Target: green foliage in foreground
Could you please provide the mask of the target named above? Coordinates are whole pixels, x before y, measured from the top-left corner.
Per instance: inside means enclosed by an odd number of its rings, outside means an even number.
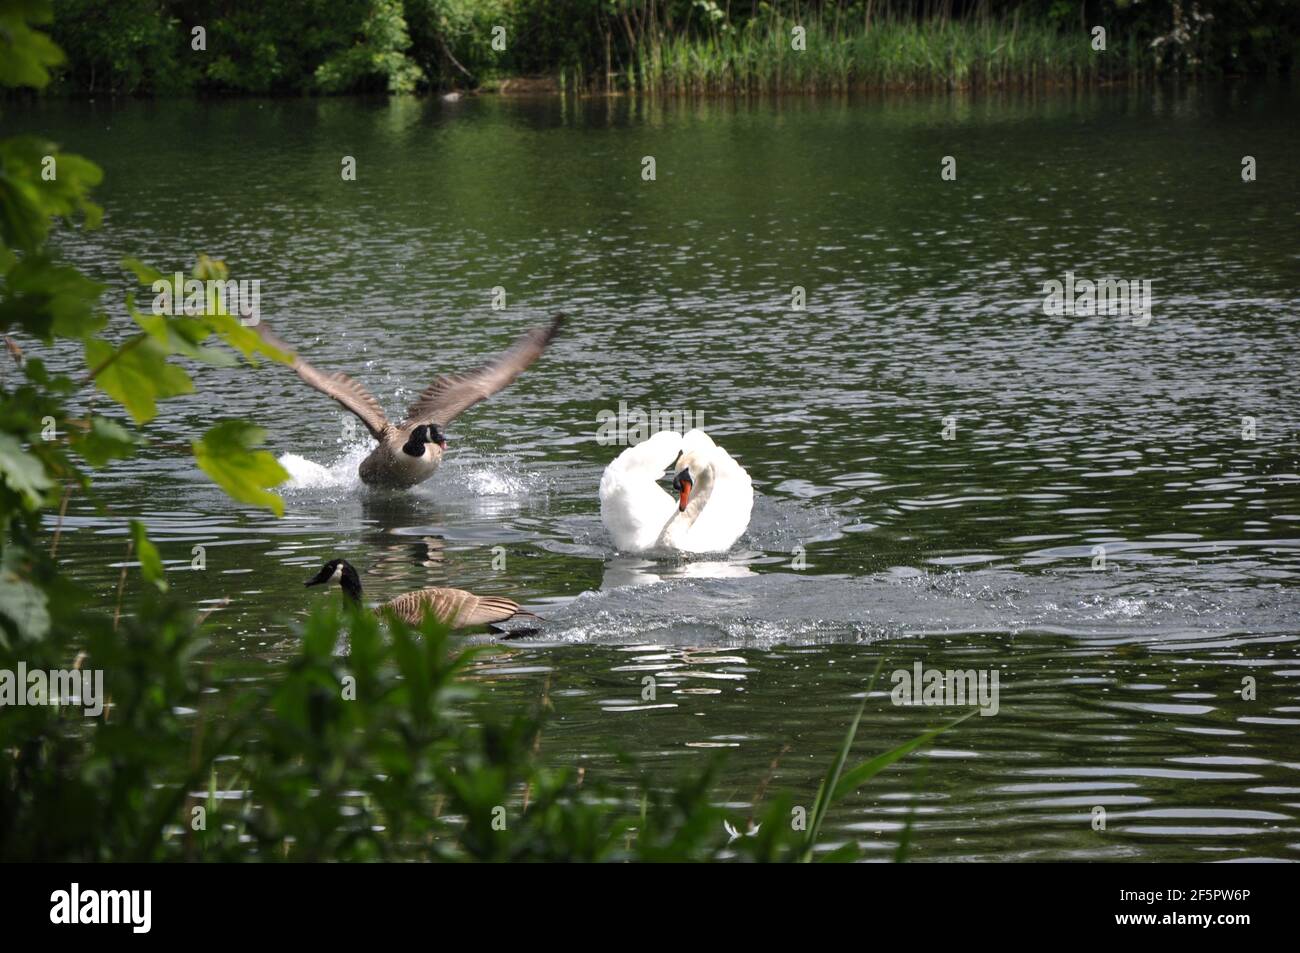
[[[569,85],[677,92],[967,86],[1090,81],[1160,72],[1215,75],[1288,71],[1300,50],[1300,4],[1287,0],[773,0],[739,3],[700,0],[250,0],[57,0],[54,37],[72,57],[59,73],[63,88],[83,93],[174,93],[199,90],[242,93],[391,92],[491,84],[505,76],[558,75]],[[49,49],[28,44],[31,54],[13,62],[15,73],[29,77],[53,63]],[[1106,53],[1089,48],[1093,25],[1107,30]],[[793,27],[806,29],[806,51],[792,49]],[[204,29],[202,48],[196,48],[195,28]]]
[[[99,167],[36,136],[0,140],[0,328],[7,350],[0,375],[0,503],[0,645],[10,649],[26,641],[65,637],[81,624],[75,599],[65,599],[57,591],[65,584],[55,558],[57,530],[52,544],[41,536],[47,513],[62,513],[72,492],[90,492],[89,471],[135,454],[146,441],[146,435],[120,418],[123,410],[138,428],[156,417],[159,402],[194,389],[189,371],[171,359],[178,356],[217,363],[233,362],[232,351],[251,361],[257,354],[287,360],[219,306],[200,315],[144,315],[128,300],[132,329],[104,336],[109,321],[98,305],[104,286],[54,258],[46,244],[53,227],[97,227],[101,212],[88,195],[101,178]],[[265,490],[286,476],[270,455],[256,450],[257,431],[238,421],[215,424],[193,447],[199,465],[238,500],[277,508],[281,502]],[[35,86],[48,80],[40,65],[59,61],[61,54],[35,26],[48,21],[48,5],[32,0],[0,0],[0,32],[14,63],[27,65],[1,74]],[[37,350],[58,344],[82,350],[84,372],[51,373]],[[225,265],[201,258],[195,279],[225,278]],[[162,276],[135,261],[124,262],[146,284]],[[118,414],[94,412],[95,403],[105,398],[118,407]]]
[[[707,771],[666,791],[644,782],[632,790],[611,788],[570,768],[546,768],[536,757],[543,722],[528,712],[468,716],[466,705],[476,698],[476,650],[456,650],[446,629],[431,621],[419,630],[358,608],[321,606],[305,624],[299,655],[281,672],[213,665],[203,660],[204,632],[192,609],[168,593],[162,561],[140,522],[130,520],[128,550],[138,562],[138,574],[123,568],[115,606],[105,609],[57,561],[59,519],[72,492],[94,497],[89,471],[138,452],[162,402],[193,389],[195,381],[177,359],[220,365],[282,356],[219,306],[194,315],[145,314],[128,298],[129,329],[109,339],[98,301],[103,287],[53,258],[45,244],[53,228],[92,227],[100,215],[87,193],[101,179],[98,167],[37,138],[0,140],[0,326],[11,362],[0,381],[0,674],[33,705],[6,698],[0,721],[0,861],[317,860],[596,860],[809,859],[830,805],[930,737],[925,735],[846,772],[858,718],[819,793],[806,831],[792,824],[790,799],[776,796],[760,813],[758,833],[728,844]],[[235,499],[280,511],[283,503],[270,491],[285,475],[260,445],[262,431],[246,421],[220,421],[192,446],[196,464]],[[34,0],[0,0],[0,39],[13,57],[0,70],[0,81],[40,86],[62,55],[37,29],[49,7]],[[102,695],[71,704],[64,684],[31,699],[22,671],[102,673]],[[85,372],[52,375],[38,355],[57,342],[81,349]],[[225,279],[224,265],[201,257],[194,279]],[[147,286],[162,276],[137,260],[122,265]],[[857,852],[850,843],[830,855],[844,860]],[[112,415],[90,409],[107,399]]]
[[[553,861],[810,860],[829,807],[943,728],[844,771],[859,719],[855,721],[804,825],[793,826],[791,798],[779,795],[755,809],[756,834],[730,839],[711,796],[712,771],[685,778],[673,789],[611,787],[589,772],[543,766],[536,758],[544,723],[541,713],[467,714],[467,706],[481,696],[473,678],[479,649],[457,650],[447,630],[433,621],[418,629],[337,603],[320,607],[303,627],[301,654],[271,681],[247,670],[209,668],[197,661],[203,642],[188,610],[147,588],[119,624],[92,610],[83,615],[81,668],[102,670],[112,701],[103,718],[86,719],[78,708],[19,707],[0,720],[0,861],[326,860]],[[56,666],[71,646],[49,640],[0,653],[0,665]],[[855,859],[858,847],[851,842],[821,856],[835,860]]]

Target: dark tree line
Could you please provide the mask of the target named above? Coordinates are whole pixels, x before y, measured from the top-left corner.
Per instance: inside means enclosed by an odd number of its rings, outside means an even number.
[[[71,62],[57,80],[64,92],[98,94],[404,92],[475,85],[503,76],[569,72],[590,84],[611,72],[621,76],[667,37],[693,37],[705,46],[724,33],[788,31],[790,23],[817,21],[837,36],[863,32],[882,22],[903,19],[932,23],[996,21],[1008,31],[1032,27],[1058,31],[1064,42],[1074,42],[1094,25],[1104,25],[1112,38],[1140,51],[1141,70],[1230,75],[1290,71],[1300,44],[1300,4],[1293,0],[801,0],[410,0],[56,0],[52,34]],[[203,27],[202,50],[196,50],[195,27]],[[502,39],[493,48],[494,27]]]

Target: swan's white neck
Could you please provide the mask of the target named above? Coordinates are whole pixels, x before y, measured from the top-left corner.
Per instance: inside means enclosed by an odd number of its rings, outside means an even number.
[[[664,526],[660,536],[660,546],[678,548],[680,544],[680,536],[686,533],[695,522],[708,502],[714,487],[715,477],[714,465],[711,461],[702,469],[694,483],[686,509],[674,512]]]

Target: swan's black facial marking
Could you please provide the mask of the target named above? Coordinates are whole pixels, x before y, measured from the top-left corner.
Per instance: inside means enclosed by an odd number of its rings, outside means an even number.
[[[679,498],[679,512],[683,512],[686,508],[688,504],[690,494],[693,487],[693,481],[690,474],[689,469],[683,469],[675,475],[672,485],[674,492],[678,494]]]

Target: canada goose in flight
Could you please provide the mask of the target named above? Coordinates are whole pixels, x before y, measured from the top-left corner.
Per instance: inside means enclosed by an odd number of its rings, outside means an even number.
[[[501,597],[476,595],[463,589],[431,587],[402,594],[377,607],[377,611],[390,610],[407,623],[417,625],[430,613],[454,629],[487,626],[519,616],[538,618],[535,614],[521,609],[517,602]],[[346,597],[360,605],[362,598],[362,587],[359,575],[353,566],[344,559],[335,558],[325,563],[319,572],[304,584],[309,587],[337,580]]]
[[[405,419],[395,425],[388,420],[377,400],[362,385],[341,372],[325,373],[308,364],[261,322],[254,326],[262,338],[276,348],[293,356],[292,368],[305,383],[339,403],[360,419],[379,444],[359,465],[359,476],[366,485],[397,489],[409,488],[429,478],[439,465],[448,442],[443,430],[466,409],[505,388],[539,357],[561,327],[566,317],[558,314],[548,326],[533,328],[522,335],[512,347],[489,363],[465,373],[441,375],[408,406]]]

